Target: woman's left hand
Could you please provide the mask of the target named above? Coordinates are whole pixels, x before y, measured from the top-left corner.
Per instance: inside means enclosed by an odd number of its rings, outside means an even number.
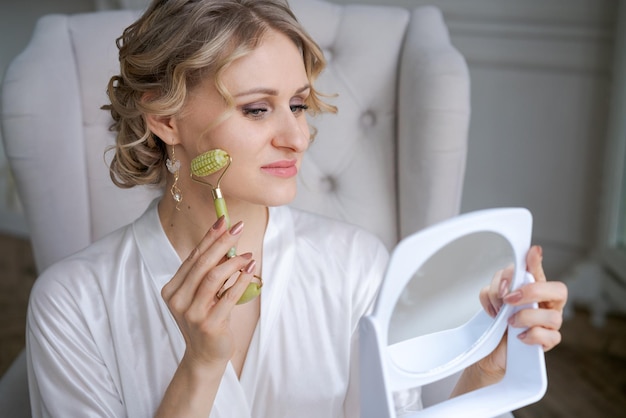
[[[564,283],[557,281],[547,281],[542,265],[542,249],[538,246],[532,246],[527,255],[527,270],[535,277],[535,282],[524,285],[513,291],[509,291],[513,269],[505,269],[494,276],[492,283],[481,290],[480,295],[480,300],[483,307],[491,316],[495,316],[504,303],[515,306],[538,303],[538,309],[523,309],[517,312],[509,318],[509,324],[518,328],[528,328],[518,336],[526,344],[540,344],[545,351],[549,351],[561,342],[560,328],[563,320],[563,310],[567,300],[567,288]],[[478,363],[481,373],[485,373],[489,376],[503,376],[506,363],[506,335],[497,348],[488,356]]]

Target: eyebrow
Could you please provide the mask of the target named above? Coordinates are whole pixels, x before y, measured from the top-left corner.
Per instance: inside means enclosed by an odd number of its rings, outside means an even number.
[[[239,97],[256,94],[264,94],[274,96],[278,96],[278,91],[274,89],[259,87],[260,88],[255,88],[235,94],[234,97]],[[296,90],[295,94],[298,94],[310,89],[310,84],[307,84],[297,90]]]

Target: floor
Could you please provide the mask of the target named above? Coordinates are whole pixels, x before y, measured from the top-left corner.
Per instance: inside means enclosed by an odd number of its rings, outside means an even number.
[[[591,327],[587,311],[577,309],[574,317],[566,322],[562,328],[563,340],[559,346],[545,355],[548,372],[548,389],[546,394],[539,402],[514,412],[515,418],[607,418],[626,418],[626,316],[610,316],[602,329]],[[14,358],[24,347],[25,310],[30,289],[36,277],[30,245],[25,239],[0,235],[0,376],[8,368]]]
[[[4,373],[13,360],[24,347],[24,329],[28,296],[32,285],[36,277],[36,270],[34,265],[31,247],[27,240],[10,236],[0,235],[0,375]]]
[[[574,317],[565,322],[562,329],[563,340],[561,344],[546,354],[546,361],[548,380],[548,389],[546,395],[538,402],[513,413],[518,418],[615,418],[626,417],[626,316],[610,316],[603,328],[597,329],[590,324],[588,312],[578,309]]]

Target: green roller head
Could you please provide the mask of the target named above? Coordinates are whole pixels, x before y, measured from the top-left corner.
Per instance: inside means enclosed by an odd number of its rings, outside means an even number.
[[[240,298],[237,303],[238,305],[246,303],[258,297],[261,293],[262,283],[256,283],[252,282],[248,284],[246,289]]]
[[[191,161],[191,173],[199,177],[204,177],[212,174],[218,171],[227,165],[230,160],[230,156],[226,151],[219,149],[214,149],[199,155]]]

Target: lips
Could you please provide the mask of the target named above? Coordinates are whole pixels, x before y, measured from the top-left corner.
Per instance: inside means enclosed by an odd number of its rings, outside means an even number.
[[[298,171],[297,165],[296,167],[297,160],[285,160],[277,161],[261,167],[261,170],[266,173],[278,177],[287,178],[295,176]]]

